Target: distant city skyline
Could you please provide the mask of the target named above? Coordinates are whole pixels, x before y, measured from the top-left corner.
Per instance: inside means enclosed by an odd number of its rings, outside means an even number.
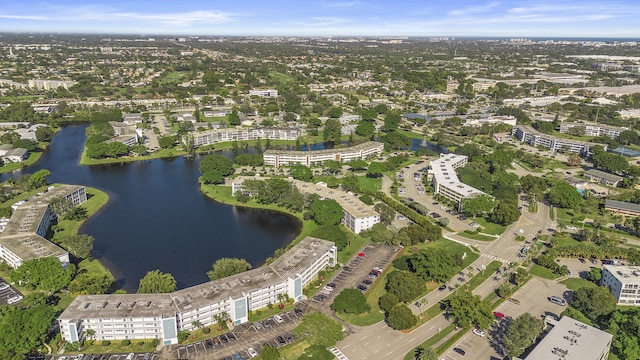
[[[592,38],[640,38],[640,27],[636,24],[640,11],[637,1],[622,0],[604,1],[535,0],[531,1],[489,1],[455,0],[442,2],[411,0],[386,1],[382,0],[278,0],[260,1],[250,0],[219,2],[200,0],[187,0],[172,2],[140,0],[85,1],[76,0],[55,1],[17,1],[4,3],[0,9],[0,32],[84,33],[249,36],[450,36],[457,37],[557,37]]]

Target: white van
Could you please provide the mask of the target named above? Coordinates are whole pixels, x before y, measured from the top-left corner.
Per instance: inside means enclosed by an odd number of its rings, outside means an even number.
[[[133,353],[129,353],[126,358],[126,360],[133,360],[135,358],[135,354]]]
[[[566,305],[566,301],[562,298],[555,296],[551,296],[547,298],[549,299],[548,300],[553,303],[563,306],[564,306]]]

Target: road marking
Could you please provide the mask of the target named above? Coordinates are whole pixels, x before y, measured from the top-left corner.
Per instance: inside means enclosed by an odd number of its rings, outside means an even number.
[[[433,329],[434,327],[435,329],[435,325],[434,325],[430,327],[429,330]]]
[[[332,354],[334,354],[338,360],[349,360],[340,350],[335,347],[329,348],[329,350]]]
[[[410,342],[415,341],[415,336],[414,338],[412,338],[408,341]]]
[[[363,340],[367,338],[366,334],[365,336],[360,339]]]

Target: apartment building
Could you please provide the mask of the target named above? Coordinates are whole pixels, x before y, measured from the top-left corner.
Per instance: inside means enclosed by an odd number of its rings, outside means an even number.
[[[584,177],[588,178],[589,180],[597,182],[606,185],[617,187],[621,180],[624,178],[610,173],[594,169],[590,169],[584,173]]]
[[[303,300],[303,288],[311,282],[321,270],[337,263],[337,248],[333,242],[310,237],[306,237],[284,254],[270,264],[238,274],[166,294],[129,294],[85,295],[77,297],[57,319],[63,339],[71,342],[80,341],[85,338],[88,329],[93,330],[95,340],[157,339],[164,345],[176,344],[178,331],[193,331],[196,323],[205,327],[216,323],[215,315],[226,314],[229,324],[238,325],[248,321],[249,312],[280,302],[284,295],[295,302]]]
[[[569,133],[571,129],[575,129],[580,132],[585,134],[587,136],[606,136],[616,140],[619,137],[620,133],[629,129],[625,127],[616,127],[594,124],[590,124],[570,122],[564,122],[560,124],[559,133]]]
[[[272,89],[268,89],[266,90],[249,90],[249,96],[256,96],[266,98],[277,98],[278,96],[278,90]]]
[[[640,216],[640,204],[626,202],[608,199],[606,198],[604,208],[609,211],[617,215],[628,216],[633,217]]]
[[[370,141],[350,147],[334,149],[327,149],[311,151],[297,151],[275,150],[268,150],[263,153],[264,164],[277,167],[291,165],[319,166],[326,161],[331,160],[342,162],[349,162],[354,160],[365,159],[372,156],[379,156],[384,151],[384,144],[380,142]]]
[[[591,147],[597,145],[602,146],[606,151],[607,145],[605,144],[597,144],[593,143],[567,139],[557,138],[551,135],[541,133],[529,126],[525,125],[517,125],[512,130],[512,135],[514,136],[519,140],[535,147],[540,146],[556,152],[576,153],[584,156],[590,153]]]
[[[512,126],[516,126],[517,119],[513,116],[490,116],[485,118],[475,119],[471,119],[467,118],[463,126],[481,126],[484,124],[494,125],[497,124],[504,124]]]
[[[458,178],[455,170],[466,165],[468,161],[468,157],[464,155],[452,154],[440,154],[440,158],[430,163],[427,175],[433,186],[435,194],[439,194],[459,205],[462,199],[476,196],[485,193],[479,190],[461,182]]]
[[[623,305],[640,306],[640,266],[603,265],[602,277],[600,282],[601,286],[609,287],[610,290],[616,299],[619,305]]]
[[[57,257],[64,267],[69,264],[69,256],[68,252],[44,238],[50,226],[57,217],[48,205],[52,200],[58,198],[63,198],[68,200],[75,206],[80,204],[87,200],[85,188],[80,186],[63,185],[58,187],[50,187],[46,192],[42,193],[27,201],[21,201],[12,205],[13,213],[9,221],[0,235],[0,258],[16,270],[24,261],[47,257]]]
[[[191,133],[193,137],[194,145],[196,147],[228,141],[244,141],[261,139],[280,140],[289,140],[296,141],[300,136],[301,132],[299,129],[287,128],[226,128],[224,129],[218,129],[195,132]],[[183,137],[182,141],[186,142],[186,137]]]
[[[558,322],[552,323],[553,327],[535,347],[524,360],[548,360],[552,359],[573,360],[605,360],[608,358],[612,341],[613,335],[589,325],[583,323],[567,316],[563,316]]]

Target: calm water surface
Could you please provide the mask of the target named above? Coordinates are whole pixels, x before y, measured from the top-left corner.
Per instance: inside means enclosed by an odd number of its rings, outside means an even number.
[[[197,180],[200,174],[198,167],[199,159],[159,159],[123,164],[88,166],[78,165],[84,143],[86,125],[66,126],[57,134],[48,150],[37,164],[24,170],[28,174],[43,168],[51,171],[50,182],[84,185],[97,188],[108,193],[110,198],[109,203],[83,225],[79,232],[95,236],[93,255],[109,268],[122,288],[130,292],[136,292],[139,281],[149,270],[159,269],[176,277],[179,289],[207,281],[206,272],[211,269],[211,264],[221,257],[234,257],[245,258],[254,266],[258,266],[277,249],[286,246],[300,231],[301,224],[297,219],[281,213],[265,210],[241,208],[220,204],[207,198],[200,193]]]

